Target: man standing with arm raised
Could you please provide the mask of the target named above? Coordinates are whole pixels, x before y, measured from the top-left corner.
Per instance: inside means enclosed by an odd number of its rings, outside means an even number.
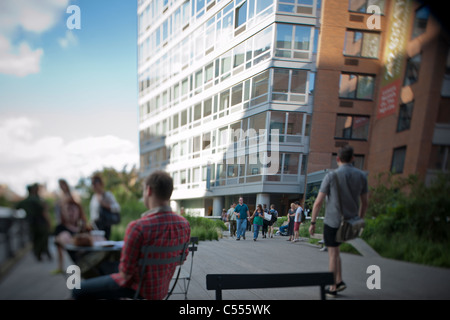
[[[338,169],[327,174],[322,182],[318,195],[313,206],[311,221],[311,225],[309,229],[310,234],[314,235],[316,220],[324,200],[327,196],[326,211],[324,221],[324,228],[323,235],[324,243],[328,250],[329,256],[329,270],[334,273],[335,279],[335,283],[325,290],[328,297],[336,297],[338,292],[345,289],[346,285],[342,280],[342,272],[339,246],[341,243],[335,241],[336,237],[337,231],[341,222],[341,217],[336,178],[339,179],[340,192],[342,205],[341,209],[345,219],[349,219],[358,215],[363,218],[367,209],[368,199],[368,190],[366,174],[362,171],[353,167],[352,163],[354,159],[352,146],[347,145],[340,149],[337,156]]]

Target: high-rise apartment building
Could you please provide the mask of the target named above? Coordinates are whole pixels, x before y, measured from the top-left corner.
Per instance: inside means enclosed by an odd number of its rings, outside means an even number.
[[[321,8],[319,0],[187,0],[144,0],[138,2],[138,44],[140,163],[144,175],[161,168],[169,172],[174,179],[175,187],[172,199],[178,210],[183,207],[189,212],[201,215],[219,214],[241,195],[252,209],[258,203],[270,205],[275,202],[280,211],[286,211],[290,201],[299,200],[304,193],[314,86],[317,40]]]
[[[412,0],[138,0],[138,54],[140,163],[143,176],[157,169],[164,169],[172,175],[176,187],[172,197],[175,209],[201,215],[219,214],[241,195],[251,208],[258,204],[275,204],[280,212],[285,214],[290,202],[303,198],[306,191],[319,184],[326,170],[336,167],[335,158],[339,147],[349,142],[356,149],[355,165],[373,175],[381,172],[418,173],[425,179],[449,167],[450,123],[449,41],[448,34],[432,16],[427,6]]]

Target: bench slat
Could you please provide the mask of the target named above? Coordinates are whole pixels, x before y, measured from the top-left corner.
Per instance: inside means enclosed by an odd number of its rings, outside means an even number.
[[[334,277],[332,272],[314,272],[312,273],[288,273],[266,274],[209,274],[206,276],[207,288],[209,290],[216,290],[216,299],[221,300],[221,290],[238,289],[278,288],[284,287],[321,286],[321,298],[324,299],[323,290],[325,285],[332,284],[334,283]]]

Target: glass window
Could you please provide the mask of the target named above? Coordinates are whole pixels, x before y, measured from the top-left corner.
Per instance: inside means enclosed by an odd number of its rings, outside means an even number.
[[[213,62],[209,64],[205,67],[205,84],[213,79],[213,68],[214,64]]]
[[[192,143],[192,152],[199,152],[200,150],[200,136],[195,136],[194,138],[193,136]]]
[[[406,130],[410,129],[412,115],[413,111],[413,107],[414,103],[410,101],[410,103],[400,105],[399,116],[397,126],[397,132],[405,131]]]
[[[356,98],[359,99],[369,99],[369,100],[373,99],[374,83],[374,78],[373,76],[369,76],[359,75],[358,77],[358,81]]]
[[[379,7],[381,13],[384,14],[385,0],[349,0],[349,11],[353,12],[357,12],[366,13],[368,8],[372,5],[375,5]]]
[[[231,106],[233,106],[242,102],[243,87],[243,83],[240,83],[232,88],[232,95]]]
[[[186,78],[182,80],[182,85],[181,83],[182,89],[182,96],[186,95],[188,92],[188,78]]]
[[[220,98],[219,111],[222,111],[228,108],[229,107],[230,97],[230,91],[228,88],[225,92],[224,90],[220,95]]]
[[[182,111],[181,114],[181,126],[183,126],[187,124],[188,120],[187,114],[187,110],[186,109]]]
[[[406,146],[405,146],[394,149],[392,159],[391,168],[391,172],[396,173],[403,173],[406,153]]]
[[[345,74],[341,74],[340,80],[339,95],[340,98],[355,99],[364,99],[369,100],[373,99],[374,86],[375,84],[374,77],[369,75]]]
[[[203,110],[203,117],[207,117],[207,116],[211,115],[212,111],[212,99],[210,98],[204,101]]]
[[[417,54],[417,55],[413,57],[408,59],[406,68],[406,72],[404,82],[404,86],[406,86],[414,84],[418,79],[418,75],[420,67],[421,61],[421,54]]]
[[[303,117],[303,113],[290,112],[288,113],[287,134],[290,135],[302,135]]]
[[[366,116],[358,116],[342,115],[338,115],[337,117],[335,131],[335,138],[350,139],[366,140],[368,137],[370,118]]]
[[[294,93],[306,93],[306,89],[307,77],[308,72],[305,70],[293,70],[292,73],[291,88],[291,92]]]
[[[231,50],[222,55],[220,60],[221,62],[221,73],[222,75],[230,71],[231,69]]]
[[[264,112],[253,116],[249,118],[249,129],[253,129],[255,130],[257,134],[259,134],[259,130],[266,129],[266,113]]]
[[[445,67],[445,72],[441,89],[441,95],[444,97],[450,97],[450,49],[447,54],[446,66]]]
[[[255,98],[268,93],[269,75],[269,70],[266,71],[256,76],[252,79],[252,87],[251,98]]]
[[[422,34],[426,31],[427,24],[430,12],[429,7],[427,6],[423,6],[416,11],[414,19],[414,22],[412,34],[412,38],[414,38]]]
[[[200,182],[201,178],[200,172],[200,168],[198,167],[194,168],[193,169],[193,178],[192,182]]]
[[[265,52],[270,50],[272,41],[272,28],[268,27],[254,36],[254,57],[256,57],[261,54],[265,53]]]
[[[291,174],[296,175],[298,174],[299,164],[299,158],[300,154],[298,153],[287,153],[284,155],[283,172],[285,174]]]
[[[235,48],[234,49],[234,55],[233,68],[235,68],[243,64],[245,60],[245,42],[243,42]]]
[[[288,92],[289,90],[289,78],[290,70],[288,69],[282,69],[276,68],[274,70],[273,91],[276,92]]]
[[[369,122],[369,118],[364,116],[362,117],[354,116],[352,120],[352,133],[351,138],[354,139],[367,139],[368,137]]]
[[[229,132],[228,131],[228,127],[226,126],[219,129],[218,138],[218,146],[224,145],[228,143],[228,136]]]
[[[310,44],[311,33],[311,29],[310,27],[302,26],[295,26],[294,48],[294,49],[301,50],[309,50]]]
[[[207,133],[203,133],[202,138],[202,150],[206,150],[210,148],[211,146],[211,133],[209,132],[205,132]]]
[[[273,4],[273,0],[257,0],[256,10],[256,14],[258,14]]]
[[[200,103],[194,106],[194,113],[193,120],[195,121],[201,119],[201,103]]]
[[[430,169],[437,170],[441,170],[447,173],[450,169],[450,148],[449,146],[441,145],[432,145],[432,146],[429,163],[428,168]]]
[[[339,97],[344,98],[355,98],[356,94],[357,82],[357,76],[353,74],[341,74],[340,78]]]
[[[236,9],[236,13],[235,28],[237,28],[246,22],[247,18],[247,1],[244,2],[244,3],[237,8]]]
[[[291,49],[292,39],[292,34],[293,32],[292,25],[284,24],[277,24],[277,29],[276,48],[279,49]]]
[[[195,87],[196,89],[200,87],[201,87],[202,83],[203,74],[203,70],[201,69],[199,70],[195,73]]]
[[[347,30],[345,39],[344,50],[344,54],[350,56],[376,58],[378,57],[380,37],[380,33],[368,32],[364,32],[353,30]]]
[[[176,113],[173,117],[173,121],[172,123],[173,129],[177,129],[179,125],[179,115],[177,114]]]
[[[280,141],[283,142],[284,140],[282,136],[280,135],[284,135],[285,131],[285,120],[286,114],[287,113],[283,112],[272,111],[271,113],[270,124],[270,133],[274,130],[278,130],[278,132],[280,136]]]
[[[181,170],[180,173],[180,184],[185,184],[187,183],[187,179],[186,170]]]

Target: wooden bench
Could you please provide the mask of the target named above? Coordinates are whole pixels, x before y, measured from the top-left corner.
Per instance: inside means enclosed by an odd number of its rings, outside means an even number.
[[[325,285],[330,285],[334,283],[334,277],[332,272],[315,272],[311,273],[288,273],[266,274],[208,274],[206,277],[206,282],[207,290],[216,290],[216,300],[222,300],[222,290],[239,289],[279,288],[286,287],[293,287],[316,286],[320,286],[320,298],[325,301]]]

